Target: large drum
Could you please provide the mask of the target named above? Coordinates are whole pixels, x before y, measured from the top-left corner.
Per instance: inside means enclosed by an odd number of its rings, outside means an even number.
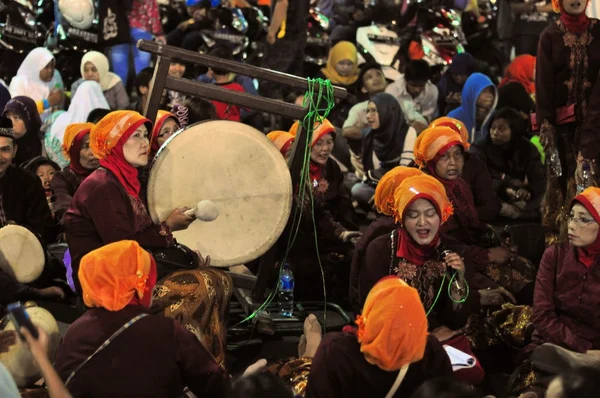
[[[292,188],[290,174],[285,160],[264,134],[249,126],[231,121],[209,121],[192,125],[170,137],[158,152],[152,164],[148,184],[148,207],[153,220],[157,222],[164,221],[173,209],[182,206],[195,207],[200,200],[208,200],[215,203],[219,216],[212,222],[195,220],[187,230],[175,232],[174,237],[181,243],[211,257],[211,264],[219,268],[242,264],[260,257],[276,242],[286,225],[290,214],[292,201]]]
[[[41,244],[35,235],[26,228],[16,225],[8,225],[0,229],[0,269],[14,278],[21,283],[29,283],[35,281],[43,272],[45,261],[44,251]]]
[[[0,361],[11,375],[18,387],[25,387],[31,385],[41,378],[41,374],[29,349],[17,338],[17,343],[9,348],[8,352],[0,354]],[[32,323],[40,327],[48,334],[49,340],[48,355],[51,361],[53,361],[59,345],[60,339],[59,327],[54,317],[45,309],[40,307],[36,307],[35,304],[25,303],[26,311],[31,319]],[[15,330],[14,324],[7,320],[8,316],[2,320],[3,330]]]

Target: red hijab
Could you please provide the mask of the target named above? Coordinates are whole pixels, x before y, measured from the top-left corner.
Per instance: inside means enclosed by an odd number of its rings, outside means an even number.
[[[595,242],[584,248],[577,248],[577,252],[579,261],[589,268],[600,255],[600,233],[598,233]],[[577,203],[582,204],[592,216],[596,222],[600,223],[600,215],[593,205],[591,200],[595,195],[591,194],[590,189],[588,189],[574,198],[571,203],[571,207]],[[598,191],[598,188],[594,189]]]
[[[440,241],[438,229],[434,238],[428,245],[421,245],[417,243],[403,225],[399,230],[397,256],[406,260],[411,263],[419,266],[430,260],[436,256],[436,252]],[[427,200],[433,204],[441,220],[442,216],[438,205],[431,195],[424,193],[419,193],[406,205],[404,213],[406,212],[409,206],[415,201],[422,198]],[[405,219],[404,214],[402,219]]]
[[[524,87],[529,95],[535,93],[535,84],[534,80],[536,57],[527,54],[518,56],[513,60],[506,70],[504,77],[499,85],[499,87],[511,82],[517,82],[524,86]]]
[[[70,161],[69,168],[75,173],[86,177],[95,170],[89,170],[83,167],[80,162],[80,154],[85,136],[91,131],[88,129],[80,132],[76,135],[71,146],[69,150]]]
[[[123,147],[126,142],[141,125],[144,124],[144,120],[140,120],[139,122],[132,125],[127,130],[120,138],[117,144],[112,149],[110,154],[106,157],[100,160],[100,166],[109,170],[115,175],[126,191],[131,196],[138,198],[141,186],[138,177],[138,169],[126,161],[123,151]]]
[[[589,19],[586,14],[585,10],[580,14],[575,16],[568,14],[565,10],[562,4],[564,0],[552,0],[553,9],[557,12],[560,11],[560,19],[568,31],[577,34],[581,34],[588,28],[589,24]],[[589,0],[586,0],[586,10],[589,3]]]

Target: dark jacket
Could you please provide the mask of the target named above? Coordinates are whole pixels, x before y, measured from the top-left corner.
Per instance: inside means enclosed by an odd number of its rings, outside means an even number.
[[[196,336],[184,328],[179,322],[161,315],[149,315],[140,319],[119,335],[103,350],[78,371],[67,386],[73,397],[143,397],[179,397],[186,386],[199,397],[225,397],[229,384],[229,376],[225,370],[218,365]],[[73,371],[115,332],[131,319],[140,314],[147,313],[147,309],[141,306],[128,306],[121,310],[112,312],[99,307],[88,311],[71,325],[63,338],[56,357],[55,368],[64,382]]]
[[[54,233],[52,217],[44,191],[39,178],[35,175],[11,164],[8,168],[5,175],[0,178],[0,190],[3,210],[7,221],[13,221],[17,224],[25,227],[36,234],[41,237],[43,242],[51,243],[54,240],[53,231]]]
[[[521,219],[539,219],[541,202],[545,192],[546,182],[546,173],[545,168],[542,164],[539,152],[531,142],[522,136],[516,136],[507,149],[493,144],[489,136],[474,145],[471,150],[479,156],[486,165],[492,178],[492,188],[502,199],[507,188],[519,189],[514,179],[523,182],[527,180],[526,188],[531,194],[531,198],[521,213]]]
[[[357,337],[351,334],[340,332],[326,334],[323,339],[313,360],[306,391],[306,398],[342,398],[385,397],[396,379],[398,372],[387,372],[374,365],[368,363],[360,349]],[[410,365],[403,381],[394,397],[409,397],[423,383],[430,379],[440,377],[453,377],[452,369],[449,358],[441,344],[436,338],[430,335],[427,340],[424,356],[421,360]]]

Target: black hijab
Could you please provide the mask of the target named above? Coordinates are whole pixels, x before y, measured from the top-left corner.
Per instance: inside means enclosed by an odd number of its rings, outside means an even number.
[[[374,129],[368,128],[363,140],[363,149],[362,153],[365,170],[371,170],[375,168],[372,155],[374,151],[383,168],[391,168],[398,165],[403,151],[404,143],[409,127],[410,127],[406,121],[399,103],[396,98],[387,93],[379,93],[372,97],[370,101],[376,105],[379,117],[380,125],[378,129]]]
[[[42,154],[42,144],[40,135],[40,131],[42,124],[35,101],[28,97],[22,96],[17,96],[10,100],[5,106],[3,114],[5,115],[9,112],[19,115],[24,121],[26,128],[26,132],[24,136],[15,141],[18,146],[17,153],[13,161],[14,164],[21,165]]]

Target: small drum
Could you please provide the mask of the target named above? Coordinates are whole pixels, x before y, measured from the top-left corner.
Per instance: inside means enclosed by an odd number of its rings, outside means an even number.
[[[17,343],[9,347],[9,351],[0,354],[0,361],[11,375],[18,387],[24,387],[29,386],[41,378],[41,374],[29,349],[17,338]],[[49,342],[48,354],[51,362],[53,362],[59,345],[60,339],[59,327],[54,317],[46,309],[35,306],[30,306],[26,303],[26,311],[30,317],[34,325],[39,326],[48,334]],[[6,324],[3,330],[15,330],[14,324],[6,319],[8,316],[1,322]]]
[[[20,283],[29,283],[35,281],[41,274],[44,268],[45,260],[44,251],[41,244],[35,235],[27,229],[21,226],[15,225],[8,225],[0,229],[0,269],[4,272],[10,275]]]
[[[182,206],[193,208],[201,200],[211,200],[216,206],[219,214],[215,221],[209,222],[195,220],[187,230],[175,232],[174,235],[178,242],[211,257],[211,266],[222,267],[244,264],[261,256],[275,243],[285,228],[291,211],[292,197],[292,187],[290,175],[286,162],[280,153],[265,135],[250,126],[230,121],[208,121],[189,126],[169,138],[158,152],[152,164],[149,177],[147,197],[150,215],[156,223],[165,220],[172,210]]]

